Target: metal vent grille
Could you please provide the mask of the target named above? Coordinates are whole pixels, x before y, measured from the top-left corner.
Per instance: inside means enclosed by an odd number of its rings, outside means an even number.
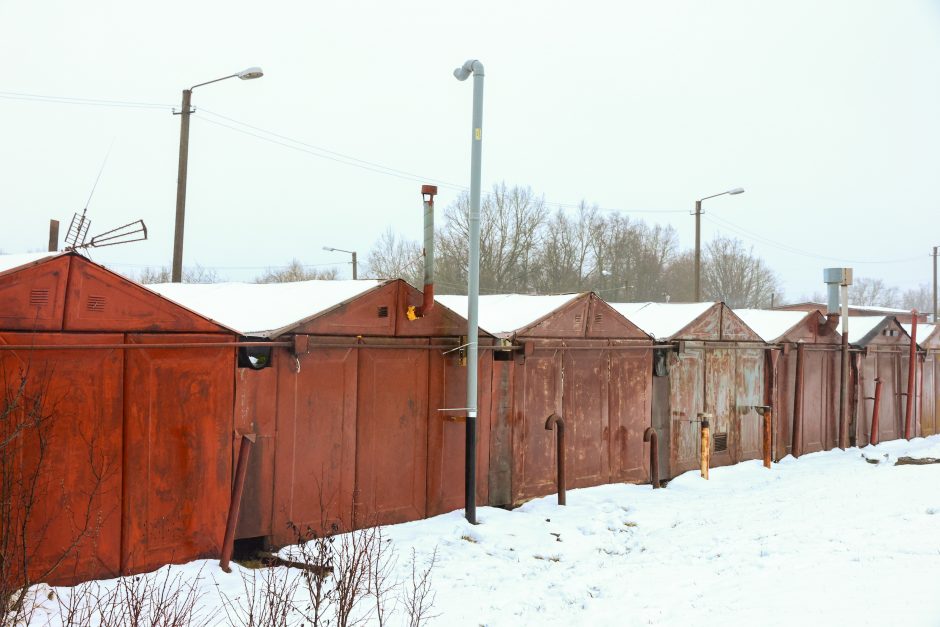
[[[595,324],[599,324],[603,321],[603,317],[601,313],[596,313],[594,316],[594,322]]]
[[[49,289],[32,289],[30,293],[29,304],[34,307],[40,307],[48,304],[49,300]]]
[[[101,296],[95,296],[93,295],[88,297],[87,306],[88,311],[94,311],[98,312],[104,310],[106,303],[105,297]]]
[[[574,327],[577,328],[581,325],[582,321],[582,314],[576,314],[574,317]]]
[[[719,452],[726,451],[728,447],[728,433],[716,433],[714,436],[714,448],[715,452]]]
[[[389,314],[388,307],[386,306],[381,306],[377,308],[377,317],[380,318],[387,318]]]

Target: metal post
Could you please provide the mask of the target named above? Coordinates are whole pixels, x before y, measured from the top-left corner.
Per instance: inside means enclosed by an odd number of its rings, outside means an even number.
[[[48,252],[56,252],[58,249],[59,221],[52,219],[50,221],[48,248]]]
[[[934,246],[933,250],[933,317],[932,321],[935,325],[938,320],[938,297],[937,264],[938,246]]]
[[[182,272],[182,261],[184,230],[186,193],[188,164],[188,152],[192,89],[187,89],[182,91],[182,99],[179,156],[178,176],[173,257],[171,281],[175,283],[181,282]]]
[[[558,494],[557,499],[558,505],[566,506],[566,486],[565,463],[565,424],[563,419],[558,415],[553,413],[547,419],[545,425],[545,429],[551,431],[555,429],[557,435],[556,440],[557,485]]]
[[[657,433],[653,427],[648,427],[644,433],[643,441],[650,443],[650,481],[653,489],[661,488],[659,476],[658,451],[658,438]]]
[[[882,383],[881,378],[875,378],[875,388],[873,401],[874,403],[870,430],[869,441],[873,446],[878,445],[880,438],[880,406]]]
[[[699,414],[701,421],[701,444],[700,455],[701,477],[707,480],[709,477],[710,455],[710,438],[708,414]]]
[[[914,415],[914,403],[916,376],[916,355],[917,319],[918,313],[916,309],[912,309],[912,328],[910,344],[906,404],[904,432],[905,439],[909,440],[913,437]]]
[[[762,426],[762,442],[763,464],[765,468],[771,468],[772,428],[772,407],[769,405],[754,406],[754,408],[761,417],[763,421]]]
[[[421,316],[425,315],[434,307],[434,263],[435,259],[434,242],[434,197],[438,192],[437,186],[429,185],[422,185],[422,194],[424,205],[424,264],[423,299],[420,311]]]
[[[357,281],[357,253],[352,251],[352,279]]]
[[[802,454],[803,404],[804,380],[805,345],[801,340],[797,345],[795,383],[793,413],[793,425],[791,445],[791,453],[795,458],[799,458]]]
[[[466,440],[465,515],[470,524],[476,524],[476,433],[477,411],[478,339],[478,308],[479,286],[481,170],[482,148],[482,115],[484,67],[478,60],[467,60],[462,67],[455,70],[454,75],[459,80],[464,80],[472,74],[474,79],[473,92],[471,151],[471,174],[469,228],[470,232],[468,276],[467,393],[468,415],[466,425]]]
[[[220,566],[223,571],[230,572],[229,562],[232,556],[235,531],[239,515],[240,505],[244,487],[249,457],[252,445],[256,438],[255,434],[242,434],[234,480],[220,561]]]
[[[694,302],[701,302],[700,281],[700,259],[701,255],[700,242],[700,228],[701,206],[701,200],[697,200],[695,204],[695,245],[694,268]]]
[[[844,284],[840,286],[841,298],[841,317],[842,331],[841,354],[840,393],[839,447],[843,450],[849,448],[849,435],[848,430],[849,426],[848,405],[849,401],[848,392],[849,369],[848,350],[848,286]]]

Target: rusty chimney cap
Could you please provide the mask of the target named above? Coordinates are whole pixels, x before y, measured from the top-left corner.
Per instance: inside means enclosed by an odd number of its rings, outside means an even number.
[[[437,186],[431,185],[422,185],[421,191],[422,195],[429,195],[433,196],[438,194],[438,190]]]

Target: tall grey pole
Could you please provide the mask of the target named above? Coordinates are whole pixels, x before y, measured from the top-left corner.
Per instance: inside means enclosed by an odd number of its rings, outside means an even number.
[[[175,283],[181,282],[182,270],[182,257],[184,233],[186,191],[188,164],[188,152],[192,89],[182,91],[182,99],[179,156],[178,176],[174,241],[174,245],[171,281]]]
[[[357,253],[352,251],[352,276],[353,280],[357,280],[357,266],[358,268],[357,259]]]
[[[933,323],[937,325],[938,319],[938,292],[937,269],[937,264],[938,246],[934,246],[933,249],[933,317]]]
[[[480,241],[481,162],[482,154],[482,117],[484,66],[477,60],[469,60],[454,71],[454,76],[463,82],[472,73],[474,78],[473,92],[470,209],[469,218],[470,237],[469,248],[468,287],[467,380],[467,405],[465,475],[465,517],[472,524],[476,524],[476,501],[475,497],[476,475],[476,443],[478,371],[478,316]]]
[[[695,243],[694,266],[694,302],[701,302],[700,281],[700,259],[701,255],[700,238],[701,200],[697,200],[695,204]]]

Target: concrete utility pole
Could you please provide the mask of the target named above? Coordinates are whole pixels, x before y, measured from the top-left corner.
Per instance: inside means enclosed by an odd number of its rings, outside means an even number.
[[[700,269],[701,248],[700,243],[700,217],[702,213],[701,204],[704,200],[724,195],[734,195],[744,193],[744,188],[735,188],[724,192],[696,200],[694,213],[695,217],[695,246],[694,269],[694,302],[701,302],[700,278],[701,274]]]
[[[255,79],[264,75],[261,67],[251,67],[235,74],[198,84],[182,91],[182,105],[179,114],[181,118],[177,193],[174,238],[174,244],[171,281],[175,283],[181,282],[182,272],[182,260],[185,214],[185,204],[187,183],[190,116],[192,112],[191,103],[192,90],[198,87],[236,77],[243,80]]]
[[[482,115],[484,68],[480,61],[471,59],[455,70],[453,75],[460,81],[466,80],[472,73],[474,78],[473,89],[470,209],[469,218],[470,237],[469,248],[468,295],[467,376],[467,406],[465,474],[465,517],[472,524],[476,524],[476,501],[475,497],[476,477],[477,376],[478,370],[478,309],[479,287],[480,239],[481,160],[482,156]]]

